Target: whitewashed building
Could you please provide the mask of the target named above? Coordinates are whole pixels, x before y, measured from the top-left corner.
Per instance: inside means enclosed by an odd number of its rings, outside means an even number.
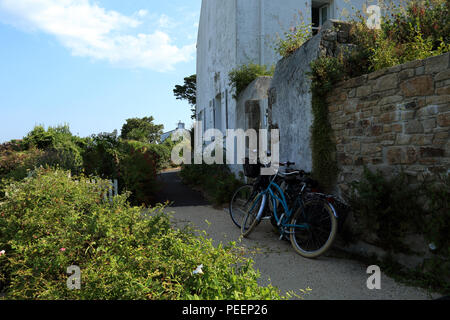
[[[274,52],[273,45],[278,35],[282,36],[290,28],[298,24],[302,16],[305,23],[312,23],[315,29],[329,19],[343,20],[351,14],[354,7],[361,9],[366,1],[332,0],[321,0],[317,1],[301,0],[203,0],[199,25],[197,45],[197,120],[203,121],[203,129],[215,128],[224,131],[228,129],[236,129],[236,102],[229,84],[228,73],[234,68],[251,62],[269,66],[275,64],[281,58]]]

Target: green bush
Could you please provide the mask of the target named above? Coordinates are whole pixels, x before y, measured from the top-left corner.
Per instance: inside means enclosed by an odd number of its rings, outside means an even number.
[[[119,165],[120,174],[126,190],[131,192],[130,201],[134,204],[140,205],[143,204],[150,205],[153,201],[156,193],[159,189],[159,187],[156,179],[158,167],[160,160],[158,154],[152,150],[152,146],[142,142],[134,141],[123,141],[121,146],[122,154]]]
[[[446,294],[450,294],[450,270],[449,266],[450,250],[450,212],[449,208],[450,190],[450,175],[446,175],[439,180],[432,182],[427,179],[419,185],[412,185],[404,173],[400,173],[388,178],[380,172],[372,172],[366,168],[361,180],[352,184],[349,200],[359,230],[352,236],[364,237],[367,241],[367,235],[371,234],[369,242],[376,239],[375,244],[387,250],[391,257],[397,252],[409,254],[413,253],[405,240],[405,235],[418,234],[423,235],[430,243],[434,243],[437,249],[419,266],[414,270],[409,270],[392,261],[387,261],[384,267],[386,271],[409,281],[414,280],[414,284]]]
[[[219,205],[229,202],[234,193],[242,184],[242,182],[236,178],[227,165],[221,165],[194,164],[190,165],[183,165],[180,175],[183,181],[187,184],[201,188],[214,203],[214,204]]]
[[[92,136],[89,141],[83,154],[85,173],[89,175],[95,175],[107,179],[117,179],[120,191],[126,190],[133,192],[129,199],[136,204],[150,204],[157,190],[156,173],[160,170],[167,167],[170,163],[171,150],[172,142],[167,142],[159,145],[130,140],[123,140],[118,137],[116,130],[112,133],[104,133]]]
[[[346,62],[349,76],[356,76],[389,67],[415,60],[423,59],[450,51],[450,27],[449,2],[441,0],[430,0],[426,1],[411,1],[404,7],[394,7],[390,9],[393,14],[382,17],[381,30],[370,30],[366,24],[366,18],[359,12],[353,20],[351,31],[351,42],[357,45],[357,49],[352,52]]]
[[[0,206],[0,251],[6,251],[0,258],[0,280],[6,288],[6,299],[135,299],[140,300],[153,299],[280,299],[279,291],[272,286],[262,287],[257,284],[258,274],[252,267],[252,261],[242,257],[235,245],[214,247],[211,240],[195,235],[192,230],[172,228],[169,216],[163,213],[163,208],[155,208],[147,215],[143,215],[142,209],[130,207],[126,200],[126,195],[115,197],[113,203],[102,201],[103,180],[98,184],[91,184],[85,177],[71,178],[66,171],[38,169],[34,177],[9,185],[7,189],[8,197]],[[70,265],[78,265],[81,270],[81,290],[68,290],[66,284],[69,275],[65,272]],[[191,273],[202,263],[203,274]]]
[[[38,166],[43,166],[47,165],[52,166],[58,166],[64,169],[71,170],[72,174],[77,174],[81,172],[83,164],[82,152],[81,145],[83,144],[81,138],[72,135],[68,125],[62,125],[64,126],[50,127],[46,131],[43,126],[37,126],[22,140],[27,149],[34,148],[45,151],[45,154],[38,161],[35,165]]]
[[[450,43],[450,3],[445,0],[422,0],[420,1],[410,1],[406,7],[394,6],[391,10],[391,15],[384,17],[382,25],[382,32],[397,43],[403,43],[414,42],[419,30],[425,39],[430,39],[433,43],[432,50],[438,49],[442,42],[446,43]]]
[[[391,251],[408,251],[407,246],[403,241],[403,237],[408,233],[423,233],[424,219],[426,213],[420,201],[422,187],[413,186],[409,184],[407,175],[403,173],[396,174],[390,178],[386,178],[381,172],[372,172],[366,168],[360,181],[353,182],[351,186],[350,204],[361,229],[372,233],[376,235],[380,246]]]
[[[112,133],[101,133],[96,135],[92,135],[88,140],[84,148],[83,157],[83,166],[85,174],[98,176],[105,179],[120,179],[119,166],[120,160],[122,157],[122,152],[120,148],[121,144],[119,137],[118,139],[117,131],[113,131]]]
[[[288,31],[284,32],[284,38],[278,37],[274,47],[275,52],[284,58],[289,56],[295,52],[299,48],[308,40],[312,37],[311,29],[311,25],[309,23],[308,25],[302,22],[295,27],[293,27]]]
[[[424,190],[428,214],[427,218],[427,222],[425,225],[424,231],[430,241],[436,245],[440,253],[445,256],[450,257],[450,175],[447,174],[435,183],[427,183]],[[450,268],[448,274],[450,275]]]
[[[332,138],[332,129],[328,115],[328,105],[326,101],[327,94],[332,90],[335,83],[342,79],[343,69],[343,65],[341,60],[337,58],[327,57],[321,57],[311,63],[311,71],[309,75],[312,81],[312,110],[314,118],[311,128],[311,144],[313,160],[313,173],[314,177],[323,187],[327,188],[332,186],[336,179],[338,170],[336,159],[336,144]]]
[[[259,77],[264,76],[273,76],[275,68],[275,66],[271,66],[269,70],[267,66],[251,63],[233,69],[229,74],[229,85],[233,88],[235,88],[235,93],[233,96],[235,99],[246,89],[249,84]]]

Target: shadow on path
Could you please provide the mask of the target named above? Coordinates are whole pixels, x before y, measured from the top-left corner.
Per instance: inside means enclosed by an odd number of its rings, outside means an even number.
[[[194,206],[198,206],[209,205],[209,202],[204,198],[200,192],[193,190],[187,186],[183,184],[179,175],[180,169],[175,170],[158,174],[158,181],[161,185],[161,189],[156,198],[156,203],[164,203],[169,200],[171,207]]]

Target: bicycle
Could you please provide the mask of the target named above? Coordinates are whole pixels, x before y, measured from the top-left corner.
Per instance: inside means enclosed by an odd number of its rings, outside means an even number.
[[[322,197],[315,196],[314,193],[306,192],[309,178],[305,178],[303,172],[297,171],[282,173],[278,171],[273,177],[266,177],[267,182],[265,186],[253,200],[249,206],[241,224],[241,233],[244,237],[248,237],[255,228],[261,221],[267,202],[272,203],[273,210],[272,214],[280,233],[280,240],[284,237],[288,236],[295,251],[302,256],[309,258],[315,258],[326,252],[331,246],[336,236],[338,227],[337,214],[332,205]],[[280,186],[275,180],[278,178],[285,181],[291,177],[300,177],[301,188],[295,197],[289,196]],[[296,163],[286,162],[288,163],[280,163],[281,166],[288,167]]]
[[[264,189],[264,178],[260,174],[260,170],[263,166],[259,163],[255,164],[250,164],[247,157],[244,164],[244,175],[248,178],[255,179],[253,183],[246,184],[238,188],[233,195],[230,201],[229,206],[229,213],[232,220],[235,225],[241,230],[241,221],[258,194]],[[262,219],[270,219],[272,210],[269,206],[266,210]],[[281,185],[282,189],[285,190],[286,186]]]

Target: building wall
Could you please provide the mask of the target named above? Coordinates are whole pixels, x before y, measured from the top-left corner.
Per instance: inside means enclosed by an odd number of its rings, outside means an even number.
[[[355,78],[340,84],[329,97],[329,112],[337,146],[337,159],[340,170],[338,181],[341,193],[347,191],[351,181],[359,179],[365,166],[391,174],[403,168],[411,178],[411,183],[422,180],[425,174],[448,173],[450,169],[450,52],[443,55],[422,60],[415,61]]]
[[[227,86],[224,75],[228,73],[232,66],[236,66],[236,1],[207,0],[202,2],[201,16],[199,26],[197,45],[197,113],[202,111],[205,115],[206,121],[206,128],[212,128],[213,124],[213,107],[211,102],[220,94],[223,102],[225,102],[227,97],[225,93]],[[231,103],[231,94],[228,92],[228,99]],[[226,119],[224,113],[222,119]],[[225,112],[226,108],[221,108]]]
[[[205,129],[213,128],[214,122],[213,102],[218,96],[221,104],[223,128],[237,129],[236,118],[236,102],[233,98],[233,92],[229,85],[228,73],[234,68],[252,62],[260,64],[273,65],[281,58],[276,55],[272,47],[277,35],[281,35],[292,26],[296,24],[295,16],[299,10],[303,12],[309,12],[310,0],[303,1],[293,0],[284,0],[281,7],[278,2],[266,0],[203,0],[202,5],[197,44],[197,114],[201,113],[205,115],[206,123]]]
[[[317,44],[317,40],[311,40],[307,46],[295,53],[293,58],[280,60],[273,48],[276,39],[291,27],[297,25],[301,15],[306,23],[311,23],[311,9],[314,1],[283,0],[281,6],[279,1],[263,0],[203,0],[197,44],[197,115],[202,115],[201,121],[206,120],[205,129],[214,128],[214,119],[221,119],[220,127],[224,129],[241,129],[241,124],[236,120],[241,118],[236,101],[233,97],[233,91],[229,84],[228,74],[234,68],[251,62],[269,65],[278,63],[274,81],[275,93],[278,89],[277,98],[278,104],[274,103],[274,120],[282,132],[281,143],[281,152],[282,160],[296,161],[306,170],[311,170],[311,152],[309,148],[309,128],[311,121],[309,84],[305,73],[309,70],[309,63],[320,54],[332,54],[335,49],[332,44],[328,47]],[[351,6],[347,0],[330,1],[333,9],[330,18],[340,16],[338,9]],[[350,2],[352,7],[362,10],[365,1],[358,0]],[[214,114],[214,104],[220,104],[220,116]]]
[[[323,27],[321,31],[290,56],[278,62],[269,91],[269,126],[280,130],[280,160],[295,162],[298,168],[308,171],[312,170],[311,134],[310,129],[313,122],[311,84],[308,74],[311,70],[310,64],[320,56],[336,56],[348,45],[348,25],[329,20]],[[340,28],[338,33],[334,28]]]
[[[267,109],[268,103],[268,92],[272,81],[272,77],[259,77],[252,82],[240,95],[237,101],[236,116],[235,121],[236,127],[244,130],[253,129],[257,130],[262,129],[267,129],[268,127]],[[237,152],[237,148],[235,145],[233,164],[229,168],[237,175],[244,170],[242,165],[238,165]],[[250,124],[259,124],[258,128]],[[258,109],[255,113],[255,109]],[[249,111],[254,111],[250,113]]]

